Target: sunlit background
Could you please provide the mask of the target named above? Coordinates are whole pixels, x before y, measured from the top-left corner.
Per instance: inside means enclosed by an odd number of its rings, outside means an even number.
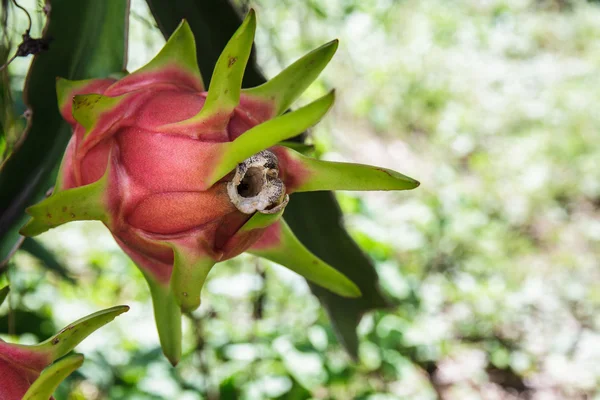
[[[84,365],[57,391],[57,399],[457,399],[600,399],[600,3],[571,0],[310,0],[262,0],[237,3],[258,10],[257,57],[268,78],[308,51],[336,37],[340,39],[340,49],[319,80],[309,88],[300,104],[337,88],[337,105],[312,132],[312,141],[322,158],[375,164],[400,171],[421,181],[421,188],[408,192],[338,193],[348,230],[376,265],[384,293],[398,305],[389,310],[366,314],[359,325],[359,359],[354,363],[339,344],[326,315],[302,278],[280,267],[246,255],[219,265],[210,273],[199,310],[184,322],[184,359],[174,370],[159,349],[148,289],[142,275],[99,222],[72,223],[43,234],[38,240],[54,254],[57,263],[30,247],[14,256],[8,273],[12,289],[10,303],[0,308],[0,331],[5,339],[29,344],[45,338],[75,319],[109,305],[128,304],[132,310],[90,337],[77,348],[87,357]],[[145,64],[165,43],[144,1],[132,0],[128,67],[131,71]],[[16,60],[9,68],[13,90],[21,91],[30,58]],[[9,23],[15,45],[26,26],[25,16],[13,11]],[[39,33],[44,21],[36,0],[19,2],[34,13],[34,33]]]

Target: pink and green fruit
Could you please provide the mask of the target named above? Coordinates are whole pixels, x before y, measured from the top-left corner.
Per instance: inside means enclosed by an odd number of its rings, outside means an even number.
[[[57,387],[65,378],[82,365],[84,358],[81,354],[74,354],[66,355],[80,342],[95,331],[129,309],[127,306],[118,306],[97,312],[81,319],[65,327],[57,334],[43,342],[36,345],[24,345],[7,343],[0,338],[0,400],[48,400]],[[1,300],[2,289],[0,290],[0,304]]]
[[[105,224],[121,247],[141,269],[150,286],[161,344],[172,363],[178,362],[181,350],[181,314],[198,308],[203,283],[214,264],[248,252],[282,264],[313,282],[345,297],[361,296],[357,285],[307,250],[294,235],[282,216],[290,194],[297,192],[327,190],[403,190],[417,188],[418,182],[394,171],[365,165],[322,161],[308,157],[288,147],[285,142],[319,122],[334,103],[334,91],[292,112],[286,113],[291,104],[316,78],[334,55],[339,43],[332,41],[307,54],[265,84],[241,90],[242,79],[252,46],[256,24],[255,14],[251,10],[218,59],[208,91],[206,91],[197,63],[194,36],[185,20],[173,34],[159,54],[144,67],[120,79],[111,78],[80,81],[57,80],[57,90],[61,114],[73,126],[73,136],[67,148],[52,196],[27,210],[32,218],[20,233],[31,237],[72,220],[99,220]]]

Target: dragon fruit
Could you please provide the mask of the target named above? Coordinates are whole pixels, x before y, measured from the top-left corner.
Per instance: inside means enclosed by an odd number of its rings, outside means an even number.
[[[75,322],[62,329],[58,334],[37,345],[28,345],[10,344],[0,339],[0,400],[47,400],[62,381],[76,369],[82,365],[84,358],[82,354],[73,354],[63,357],[85,338],[98,329],[129,309],[127,306],[118,306],[94,313]]]
[[[242,77],[251,51],[256,24],[255,13],[251,10],[218,59],[208,92],[204,87],[196,59],[194,35],[184,20],[156,57],[139,70],[118,80],[111,78],[80,81],[57,80],[57,89],[60,111],[73,130],[52,196],[26,210],[33,217],[20,232],[31,237],[67,222],[77,220],[100,220],[106,225],[122,248],[141,269],[150,286],[159,335],[165,354],[175,365],[181,353],[181,312],[189,312],[199,307],[201,287],[213,265],[244,252],[249,252],[286,266],[309,280],[342,296],[356,297],[361,295],[356,284],[314,255],[302,245],[281,217],[292,192],[328,190],[403,190],[417,188],[418,182],[394,171],[364,165],[321,161],[306,156],[286,145],[286,141],[314,125],[327,113],[334,101],[334,91],[292,112],[284,113],[326,66],[337,49],[337,39],[309,53],[262,86],[241,90]]]

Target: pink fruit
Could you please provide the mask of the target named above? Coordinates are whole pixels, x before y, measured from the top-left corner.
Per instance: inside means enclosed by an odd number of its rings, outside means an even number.
[[[328,63],[337,48],[337,41],[333,41],[309,53],[263,86],[240,90],[244,70],[250,54],[256,23],[252,10],[225,48],[216,65],[209,91],[205,91],[196,60],[194,37],[187,23],[183,22],[157,56],[143,68],[121,79],[102,79],[72,82],[59,79],[57,85],[61,114],[73,126],[73,137],[68,145],[54,193],[50,198],[28,209],[33,218],[22,230],[23,235],[35,235],[71,220],[100,220],[107,226],[119,244],[142,270],[151,288],[162,345],[171,361],[176,362],[180,351],[180,312],[194,310],[199,306],[201,289],[207,275],[214,264],[248,251],[282,264],[342,296],[355,297],[361,295],[358,286],[308,251],[295,237],[281,217],[290,194],[297,191],[332,190],[399,190],[416,188],[418,182],[394,171],[362,165],[319,161],[305,156],[281,144],[316,124],[334,103],[333,92],[291,113],[283,114]]]
[[[68,353],[79,343],[93,332],[130,308],[126,306],[118,306],[92,314],[77,321],[62,329],[59,333],[47,340],[37,345],[21,345],[8,343],[0,339],[0,400],[21,400],[48,399],[62,380],[80,366],[83,362],[83,356],[79,354],[74,354],[61,358]]]

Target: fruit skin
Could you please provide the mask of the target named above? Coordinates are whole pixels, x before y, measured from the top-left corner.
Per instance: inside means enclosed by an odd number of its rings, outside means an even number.
[[[418,182],[394,171],[359,164],[335,163],[311,159],[281,144],[314,125],[327,113],[334,101],[334,91],[291,113],[284,113],[330,61],[338,46],[336,39],[309,53],[262,86],[241,90],[241,82],[253,43],[256,20],[252,9],[224,50],[216,65],[209,91],[205,91],[196,60],[194,37],[188,24],[184,21],[155,58],[139,70],[120,79],[109,78],[74,82],[58,79],[57,91],[61,115],[73,126],[73,136],[67,147],[53,195],[26,211],[33,217],[21,230],[22,235],[32,236],[72,220],[100,220],[107,226],[120,246],[141,269],[150,286],[161,343],[168,358],[175,364],[181,354],[181,313],[193,311],[199,306],[201,288],[213,265],[247,251],[282,264],[345,298],[361,296],[356,284],[308,251],[295,237],[281,217],[290,194],[297,191],[332,190],[403,190],[417,188]]]
[[[81,319],[67,326],[54,336],[38,345],[21,345],[8,343],[0,339],[0,400],[43,399],[48,399],[58,384],[68,375],[83,363],[83,356],[76,354],[68,356],[56,361],[69,352],[87,336],[119,315],[127,311],[130,307],[124,306],[118,306],[97,312]]]

